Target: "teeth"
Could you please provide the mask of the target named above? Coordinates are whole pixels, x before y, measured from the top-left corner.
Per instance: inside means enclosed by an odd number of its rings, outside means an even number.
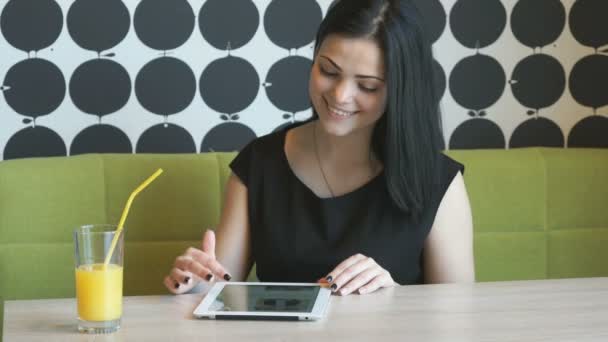
[[[353,114],[353,112],[349,112],[337,109],[333,107],[330,107],[330,109],[331,111],[339,116],[343,116],[344,117],[349,116]]]

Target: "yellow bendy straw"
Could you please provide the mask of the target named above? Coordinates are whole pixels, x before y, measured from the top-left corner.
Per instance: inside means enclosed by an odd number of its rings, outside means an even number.
[[[108,265],[112,255],[117,243],[119,237],[122,232],[123,226],[131,206],[132,202],[136,195],[146,187],[160,175],[164,171],[161,169],[159,169],[147,179],[134,190],[129,197],[124,209],[116,231],[109,250],[106,256],[104,264],[106,266]]]

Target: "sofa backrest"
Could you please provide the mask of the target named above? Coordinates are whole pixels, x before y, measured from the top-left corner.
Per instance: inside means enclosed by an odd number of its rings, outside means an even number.
[[[165,172],[135,198],[125,225],[125,269],[124,290],[126,295],[163,293],[161,275],[169,270],[173,259],[189,246],[199,245],[204,229],[215,226],[219,219],[223,185],[229,174],[228,163],[235,154],[214,153],[209,154],[153,155],[89,155],[53,158],[35,158],[0,162],[0,293],[5,299],[67,297],[74,296],[73,230],[79,225],[98,223],[117,224],[128,196],[137,186],[158,168],[163,168]]]
[[[69,157],[35,158],[0,162],[0,297],[7,299],[74,297],[73,229],[79,225],[97,223],[117,223],[130,192],[159,167],[166,171],[135,199],[125,225],[126,233],[124,291],[127,296],[166,293],[161,282],[176,256],[189,246],[198,246],[205,229],[218,223],[224,185],[230,172],[228,166],[235,153],[207,153],[203,154],[183,154],[85,155]],[[478,281],[608,276],[608,150],[530,148],[526,149],[448,151],[449,155],[466,165],[465,179],[473,211],[475,230],[475,255]]]
[[[525,148],[505,150],[454,150],[446,153],[466,165],[465,180],[473,212],[475,235],[475,260],[478,281],[514,280],[554,278],[608,276],[608,189],[608,149]]]

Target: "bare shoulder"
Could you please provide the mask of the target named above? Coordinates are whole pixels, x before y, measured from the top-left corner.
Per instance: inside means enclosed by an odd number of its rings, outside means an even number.
[[[440,234],[443,230],[453,231],[455,230],[448,227],[454,227],[454,223],[460,223],[468,226],[471,219],[471,213],[470,204],[463,176],[459,170],[453,178],[439,205],[435,218],[432,230],[431,230],[430,234]]]
[[[452,180],[441,202],[440,207],[442,206],[451,209],[467,207],[468,209],[469,203],[466,188],[463,175],[459,170]]]
[[[475,282],[475,274],[473,248],[473,226],[471,209],[462,173],[458,172],[453,179],[442,199],[438,208],[433,225],[425,243],[424,254],[425,282],[430,283],[461,282]]]

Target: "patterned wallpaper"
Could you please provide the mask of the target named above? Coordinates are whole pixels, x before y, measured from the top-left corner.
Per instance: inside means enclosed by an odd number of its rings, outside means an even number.
[[[0,0],[0,160],[36,156],[72,155],[91,152],[166,153],[238,150],[256,136],[264,135],[295,120],[308,119],[311,107],[306,93],[315,31],[331,1],[321,0]],[[532,146],[579,147],[608,147],[608,31],[605,26],[608,0],[417,0],[434,43],[438,86],[441,90],[444,132],[448,148],[508,148]]]

